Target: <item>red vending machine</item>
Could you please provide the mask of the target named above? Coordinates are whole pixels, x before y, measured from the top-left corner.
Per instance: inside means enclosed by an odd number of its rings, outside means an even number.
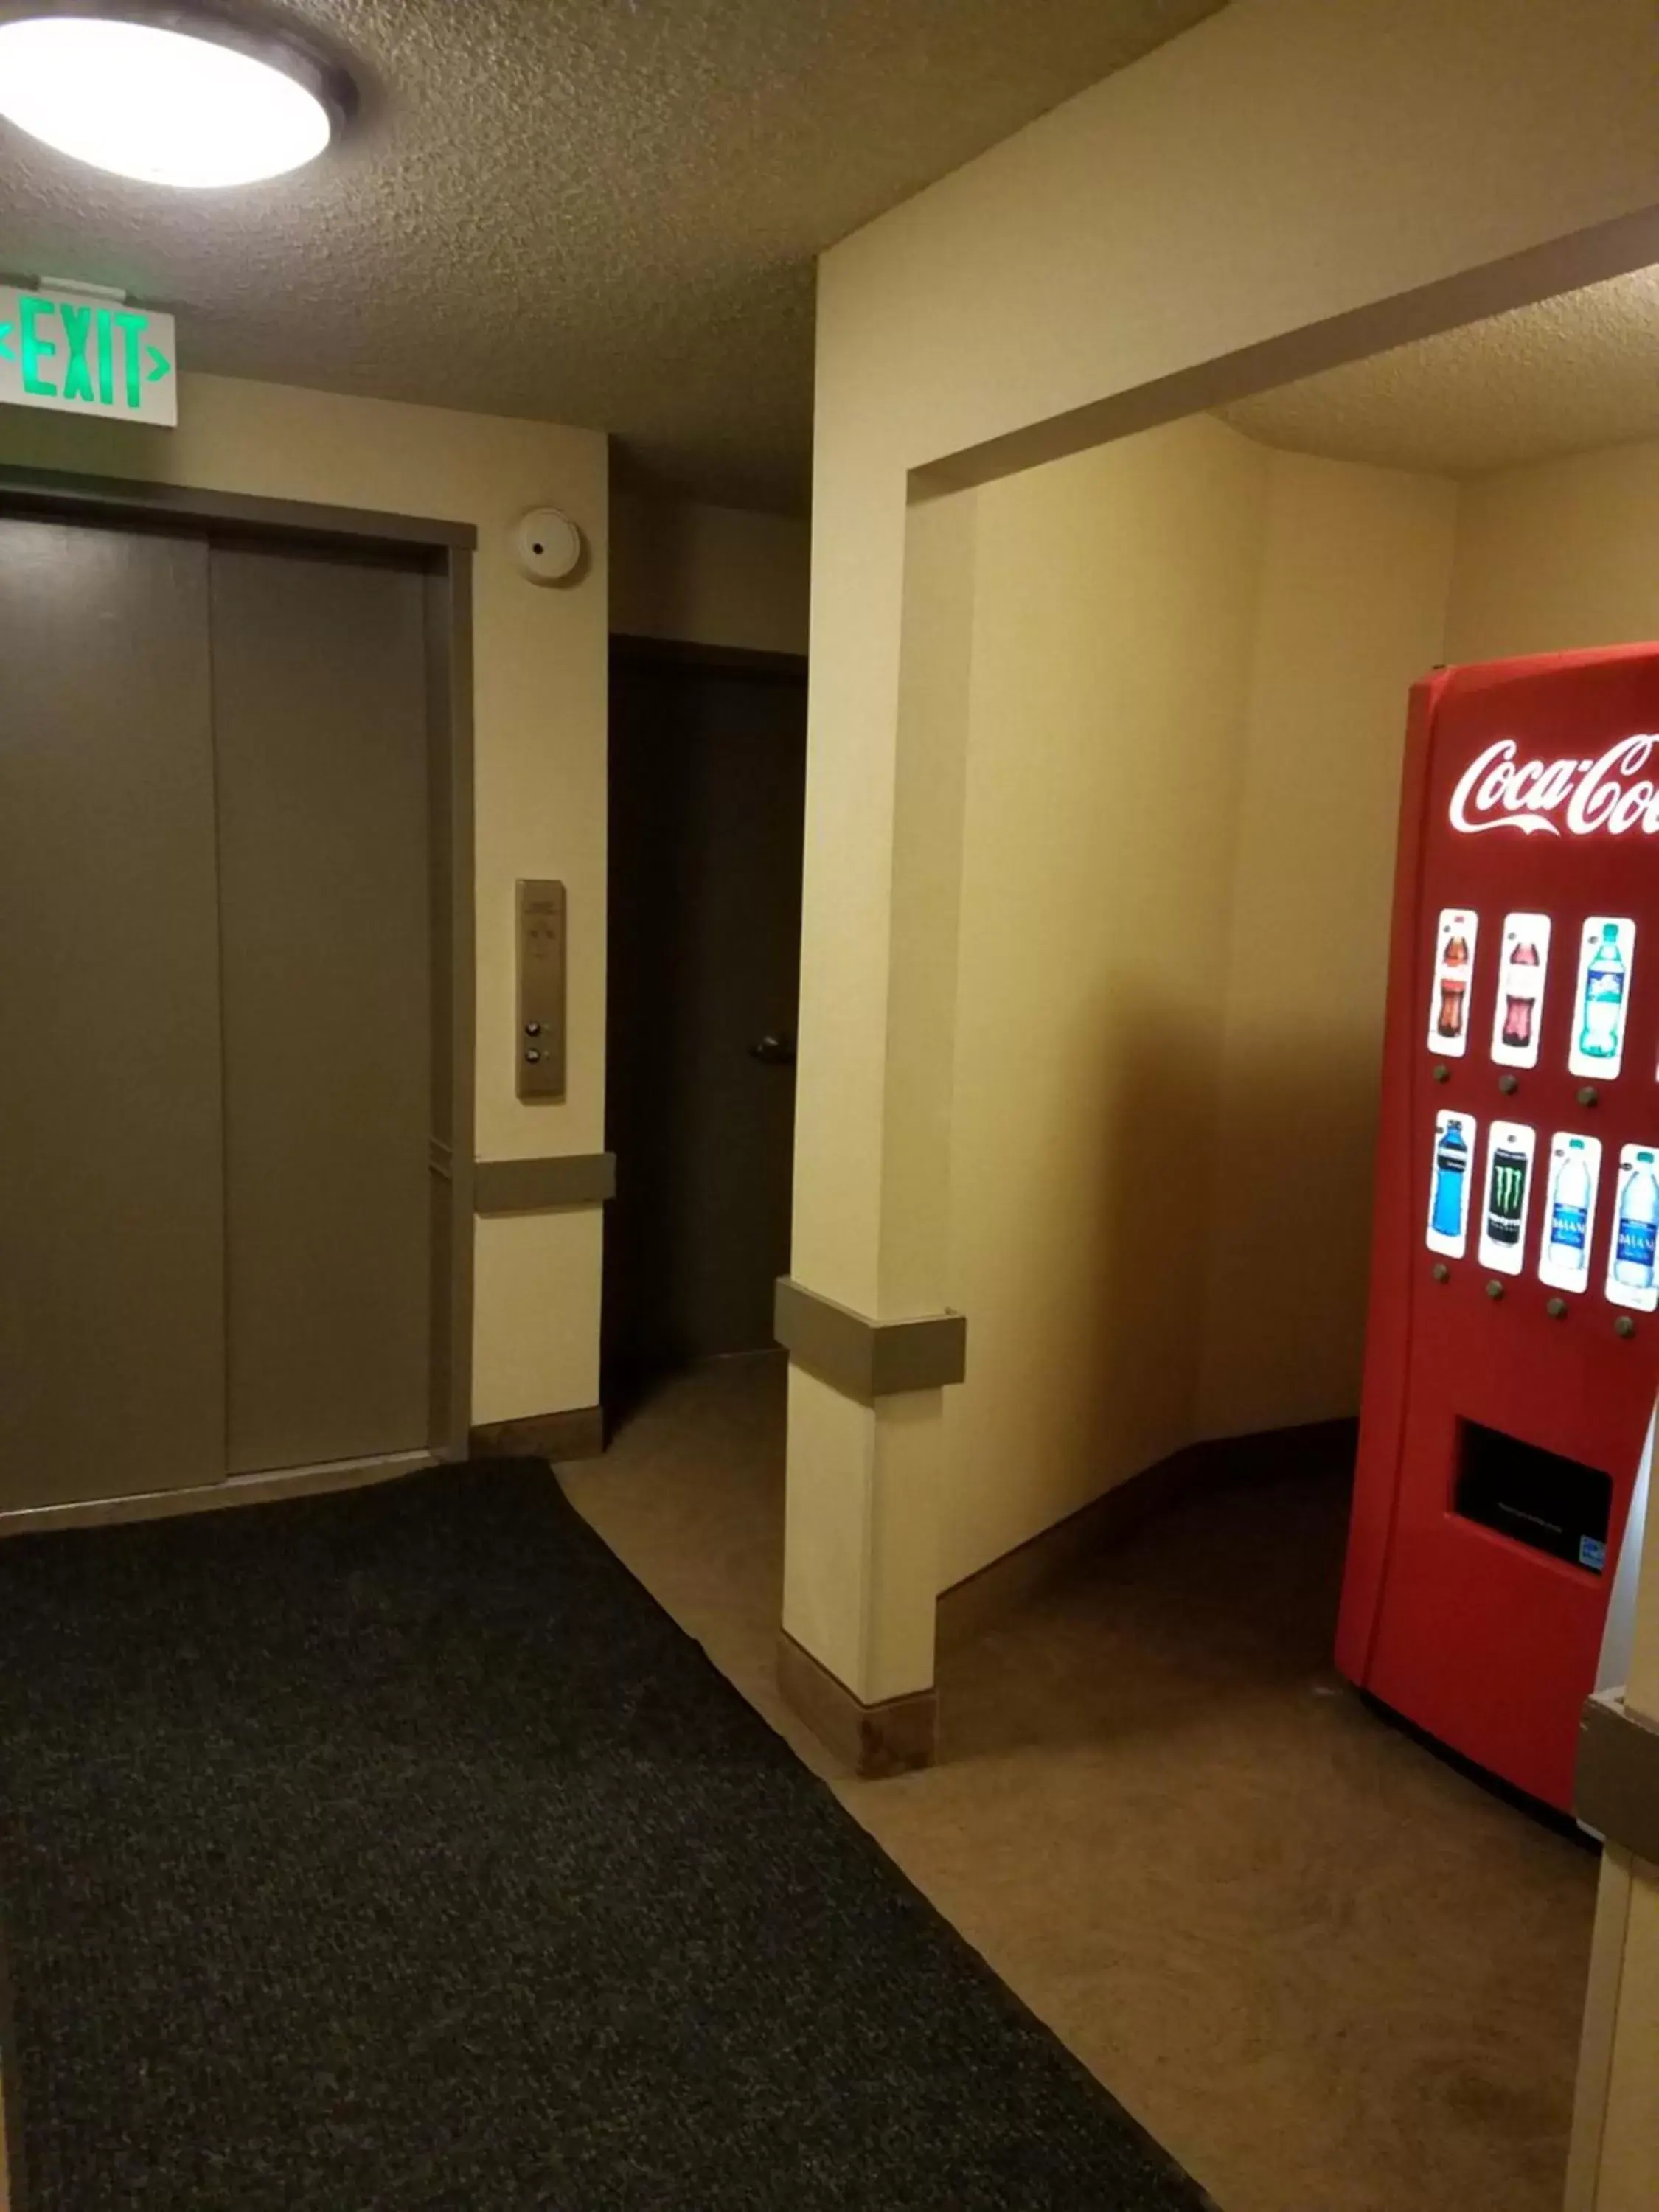
[[[1659,1376],[1659,644],[1445,669],[1416,686],[1411,700],[1389,975],[1370,1314],[1358,1473],[1336,1656],[1344,1674],[1431,1735],[1534,1796],[1569,1809],[1580,1707],[1594,1686],[1613,1579]]]

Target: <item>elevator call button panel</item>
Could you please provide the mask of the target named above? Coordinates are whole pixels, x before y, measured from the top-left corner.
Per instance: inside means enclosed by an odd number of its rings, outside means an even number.
[[[566,1089],[566,983],[567,944],[566,893],[563,883],[548,879],[520,879],[517,884],[517,1030],[515,1037],[517,1097],[525,1101],[563,1099]]]

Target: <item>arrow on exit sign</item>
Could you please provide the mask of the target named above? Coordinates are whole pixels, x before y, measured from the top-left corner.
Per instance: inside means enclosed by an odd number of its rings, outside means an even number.
[[[87,296],[0,285],[0,403],[163,426],[176,427],[178,417],[175,326],[172,316]]]

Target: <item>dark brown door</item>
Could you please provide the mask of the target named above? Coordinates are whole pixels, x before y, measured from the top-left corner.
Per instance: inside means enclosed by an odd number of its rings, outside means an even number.
[[[623,639],[613,642],[611,737],[608,1141],[618,1158],[618,1191],[608,1218],[605,1261],[606,1401],[618,1406],[657,1375],[688,1362],[770,1344],[773,1283],[788,1266],[805,786],[805,664],[657,648]]]

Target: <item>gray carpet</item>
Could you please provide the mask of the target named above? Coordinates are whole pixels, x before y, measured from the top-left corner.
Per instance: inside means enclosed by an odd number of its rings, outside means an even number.
[[[3,2067],[16,2212],[810,2212],[849,2206],[896,2212],[1193,2212],[1209,2203],[955,1936],[617,1562],[532,1463],[442,1471],[348,1496],[0,1544],[0,1911],[9,2001]]]

